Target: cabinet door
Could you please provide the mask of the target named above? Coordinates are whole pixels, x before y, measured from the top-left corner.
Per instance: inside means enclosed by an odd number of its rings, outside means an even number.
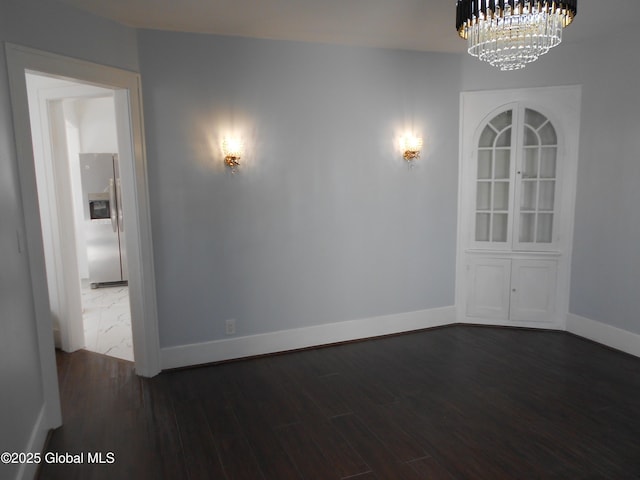
[[[555,309],[557,261],[553,260],[513,260],[511,276],[511,299],[510,318],[514,321],[552,321]]]
[[[509,316],[509,290],[511,271],[511,260],[507,259],[483,258],[471,258],[467,265],[467,283],[468,287],[467,294],[467,315],[469,316],[507,320]]]
[[[495,116],[484,125],[479,133],[474,163],[470,166],[475,178],[473,184],[475,195],[473,225],[471,244],[474,248],[505,250],[537,251],[557,249],[558,239],[558,223],[559,174],[562,161],[559,157],[559,138],[555,127],[547,117],[536,110],[519,105],[508,108]]]
[[[476,161],[473,169],[475,189],[474,228],[472,234],[472,243],[479,248],[505,250],[510,248],[511,238],[513,182],[513,151],[512,147],[514,134],[513,125],[513,109],[507,109],[493,118],[485,125],[480,134],[476,154]]]
[[[558,137],[554,127],[547,117],[533,109],[525,108],[524,113],[518,116],[524,120],[521,129],[521,138],[518,143],[517,177],[515,205],[516,209],[513,248],[517,250],[546,250],[553,249],[557,246],[558,213],[557,204],[559,181]]]

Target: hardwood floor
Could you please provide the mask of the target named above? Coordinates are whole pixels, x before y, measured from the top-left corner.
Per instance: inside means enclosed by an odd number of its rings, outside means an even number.
[[[136,378],[131,363],[83,351],[57,355],[65,425],[52,434],[47,451],[64,453],[115,452],[114,464],[83,464],[42,464],[40,479],[221,479],[309,479],[400,480],[511,479],[640,479],[640,360],[564,333],[464,326],[452,326],[417,333],[205,367],[163,373],[154,379]]]

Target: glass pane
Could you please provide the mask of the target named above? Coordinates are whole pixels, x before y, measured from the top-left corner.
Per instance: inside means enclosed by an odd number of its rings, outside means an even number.
[[[507,147],[511,145],[511,128],[507,128],[509,129],[504,130],[499,136],[496,142],[496,147]]]
[[[476,210],[490,210],[491,208],[490,202],[491,196],[491,182],[478,182],[477,187],[477,191]]]
[[[508,149],[496,149],[494,155],[495,179],[508,179],[510,176],[510,155],[511,151]]]
[[[478,170],[477,177],[480,179],[490,179],[492,175],[491,166],[491,160],[492,150],[478,150]]]
[[[555,130],[549,121],[539,130],[539,134],[541,139],[541,143],[544,145],[557,145],[557,138]]]
[[[534,238],[535,222],[535,214],[531,213],[523,213],[520,217],[520,223],[519,242],[533,242]]]
[[[522,181],[521,198],[521,203],[520,207],[522,211],[534,211],[536,206],[536,191],[537,181]]]
[[[538,174],[538,155],[539,151],[538,148],[524,148],[524,156],[522,176],[524,178],[537,178]]]
[[[553,214],[547,213],[539,213],[538,216],[538,222],[536,240],[537,243],[551,243],[552,239]]]
[[[553,211],[554,207],[555,181],[551,180],[549,181],[540,181],[539,186],[539,190],[538,209],[541,210]]]
[[[547,120],[545,116],[534,110],[529,109],[525,109],[525,123],[529,125],[536,130]]]
[[[538,137],[535,131],[530,128],[531,127],[525,126],[524,131],[524,145],[527,146],[537,146],[539,143]]]
[[[501,131],[506,127],[511,125],[512,121],[512,111],[508,110],[498,115],[492,119],[490,123],[492,124],[497,131]]]
[[[479,147],[493,147],[494,141],[498,133],[488,124],[483,131],[480,137],[479,143]]]
[[[508,214],[504,213],[493,214],[493,222],[492,237],[492,241],[497,242],[505,242],[507,239],[507,226]]]
[[[494,182],[494,191],[493,210],[508,210],[509,200],[509,182]]]
[[[540,149],[540,178],[555,178],[556,174],[556,159],[557,151],[556,147],[544,147]]]
[[[476,224],[475,241],[489,241],[490,237],[489,235],[490,229],[490,214],[486,213],[477,213],[476,216]]]

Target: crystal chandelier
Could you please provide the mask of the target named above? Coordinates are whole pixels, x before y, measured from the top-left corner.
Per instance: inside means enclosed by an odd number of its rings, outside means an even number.
[[[505,71],[522,69],[529,63],[534,61],[561,42],[563,28],[569,25],[576,14],[577,0],[457,0],[456,27],[460,36],[468,41],[468,53]]]

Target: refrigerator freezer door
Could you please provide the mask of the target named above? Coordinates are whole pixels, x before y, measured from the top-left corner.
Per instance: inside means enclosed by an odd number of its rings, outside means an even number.
[[[85,230],[87,245],[87,252],[89,268],[89,274],[91,283],[104,283],[122,281],[119,248],[117,235],[113,232],[110,220],[98,220],[92,222]]]

